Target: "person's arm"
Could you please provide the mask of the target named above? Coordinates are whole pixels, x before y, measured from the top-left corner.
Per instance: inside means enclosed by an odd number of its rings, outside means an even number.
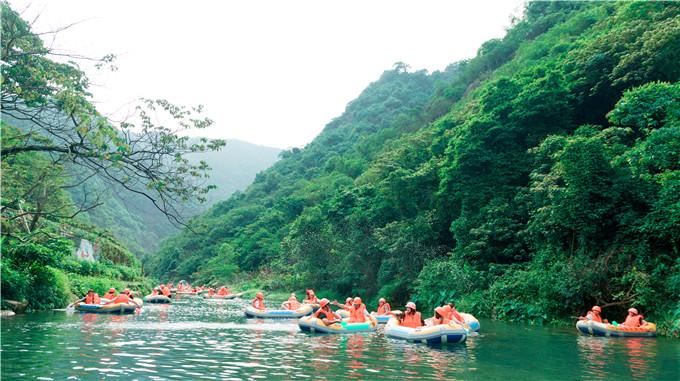
[[[342,308],[346,310],[350,310],[350,307],[346,306],[343,304],[338,303],[337,301],[334,301],[330,303],[338,307]]]

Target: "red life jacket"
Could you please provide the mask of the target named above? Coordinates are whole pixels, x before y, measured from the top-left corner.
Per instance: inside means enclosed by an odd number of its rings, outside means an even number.
[[[416,328],[421,327],[422,325],[421,313],[416,311],[414,314],[407,314],[409,313],[404,314],[404,318],[400,325],[405,327]]]
[[[116,296],[115,291],[114,293],[108,292],[106,292],[108,293],[104,295],[104,298],[110,300],[114,299]]]
[[[593,311],[589,311],[586,316],[588,318],[594,322],[602,323],[602,319],[600,315],[598,314],[593,313]]]

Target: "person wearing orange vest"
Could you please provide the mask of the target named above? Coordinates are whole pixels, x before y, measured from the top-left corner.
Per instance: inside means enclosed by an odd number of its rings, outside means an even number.
[[[448,324],[452,321],[447,317],[449,316],[448,309],[444,307],[437,307],[434,311],[434,316],[432,319],[432,325]]]
[[[130,303],[131,303],[135,304],[139,309],[139,304],[135,301],[131,294],[130,290],[126,289],[120,294],[111,301],[105,304],[107,304]]]
[[[213,288],[211,286],[208,290],[208,296],[211,297],[215,295],[216,294]]]
[[[312,289],[308,289],[306,290],[307,298],[302,301],[306,304],[317,304],[320,302],[319,301],[314,292]]]
[[[295,293],[291,293],[288,300],[286,302],[282,303],[283,308],[289,310],[295,310],[301,307],[302,304],[297,300]]]
[[[218,290],[217,294],[223,296],[229,295],[230,292],[229,289],[224,286],[223,286]]]
[[[324,298],[319,301],[320,307],[316,312],[312,315],[317,318],[322,320],[324,324],[328,326],[332,324],[339,323],[341,320],[331,309],[329,305],[329,299]]]
[[[366,321],[366,308],[362,301],[360,297],[354,297],[352,306],[346,306],[335,301],[334,300],[333,304],[350,312],[350,316],[348,322],[351,323],[362,323]]]
[[[259,292],[256,294],[256,298],[252,300],[251,304],[254,308],[262,310],[266,309],[265,305],[264,296],[262,292]]]
[[[110,288],[107,293],[102,297],[109,300],[110,300],[114,299],[116,296],[116,292],[115,288]]]
[[[608,323],[608,322],[605,318],[603,322],[603,320],[601,316],[601,308],[598,306],[593,306],[590,311],[589,310],[585,317],[579,317],[579,320],[589,320],[594,322],[603,323]]]
[[[399,325],[412,328],[417,328],[423,326],[424,322],[422,318],[421,313],[416,311],[416,305],[412,302],[408,302],[406,305],[406,311],[403,316],[403,319]]]
[[[83,302],[86,304],[101,304],[101,300],[100,296],[96,293],[95,293],[93,289],[89,289],[86,295],[86,296],[76,302]]]
[[[449,307],[445,309],[448,314],[448,319],[457,323],[461,324],[465,324],[465,320],[463,316],[456,310],[454,302],[450,302],[450,303],[444,307]]]
[[[380,315],[387,315],[391,310],[391,308],[384,298],[380,298],[379,300],[379,304],[377,310],[377,314]]]
[[[166,286],[165,285],[161,285],[160,289],[163,296],[170,297],[171,295],[170,289]]]
[[[637,309],[633,308],[629,308],[628,311],[628,315],[625,319],[624,323],[621,324],[622,326],[636,328],[646,324],[646,321],[642,320],[644,319],[643,315],[639,314]]]
[[[347,297],[345,302],[345,306],[351,307],[353,303],[353,298],[351,297]]]

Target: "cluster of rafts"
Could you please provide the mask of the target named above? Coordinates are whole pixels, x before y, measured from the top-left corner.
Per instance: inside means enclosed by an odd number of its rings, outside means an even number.
[[[311,314],[319,308],[319,304],[304,304],[296,310],[274,309],[259,310],[251,306],[246,307],[245,314],[248,318],[285,319],[298,318],[298,326],[303,332],[325,334],[350,334],[377,331],[379,326],[384,326],[384,334],[389,337],[406,340],[412,342],[432,344],[461,343],[465,342],[468,336],[473,333],[479,332],[480,328],[479,322],[474,316],[464,313],[460,313],[465,319],[465,325],[454,323],[426,326],[415,328],[400,326],[392,314],[385,315],[369,314],[365,322],[357,323],[349,323],[348,312],[343,310],[335,311],[344,318],[341,322],[328,325]]]
[[[201,296],[206,299],[223,299],[225,300],[239,298],[243,293],[220,295],[218,294],[210,295],[206,292],[178,291],[173,288],[171,296],[159,295],[148,295],[143,298],[131,298],[131,302],[122,303],[108,304],[109,300],[105,298],[101,298],[101,303],[95,304],[90,304],[82,302],[78,302],[73,305],[74,309],[80,312],[87,313],[114,314],[132,314],[145,303],[158,304],[171,304],[174,297],[185,295],[188,296]]]

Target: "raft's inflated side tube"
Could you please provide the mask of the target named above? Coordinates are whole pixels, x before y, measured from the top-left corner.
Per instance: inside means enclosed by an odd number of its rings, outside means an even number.
[[[245,313],[246,317],[257,318],[299,318],[308,315],[312,313],[312,305],[302,305],[301,307],[295,310],[275,309],[267,309],[263,310],[257,309],[251,306],[246,306]]]
[[[203,295],[204,298],[209,299],[233,299],[242,296],[243,293],[236,293],[238,294],[233,294],[221,295],[215,294],[211,296],[206,294]]]
[[[368,321],[361,323],[348,323],[349,319],[345,319],[340,323],[332,324],[328,326],[324,324],[322,320],[312,316],[308,316],[299,319],[298,324],[301,330],[305,332],[316,333],[343,334],[348,334],[375,331],[378,325],[377,321],[369,316]]]
[[[463,317],[465,322],[468,326],[471,332],[479,332],[480,328],[480,324],[478,320],[472,315],[467,313],[461,313],[459,314]]]
[[[176,295],[190,295],[194,296],[198,295],[198,293],[193,291],[178,291],[177,290]]]
[[[144,302],[148,303],[163,304],[167,304],[171,303],[171,299],[168,297],[164,295],[148,295],[143,298]]]
[[[137,305],[130,303],[120,303],[103,305],[99,304],[90,304],[80,303],[75,305],[75,309],[81,312],[92,313],[104,313],[119,314],[134,313],[137,308]]]
[[[444,324],[432,326],[426,326],[414,328],[399,326],[396,319],[391,319],[386,325],[384,331],[385,335],[389,337],[401,339],[416,343],[436,344],[457,343],[462,343],[466,341],[468,332],[465,328],[455,323],[449,324]]]
[[[379,315],[376,313],[371,313],[371,316],[375,318],[379,324],[385,324],[394,316],[392,315]]]
[[[642,326],[637,328],[621,326],[622,325],[615,326],[611,324],[600,323],[591,321],[577,321],[576,326],[577,330],[582,333],[588,335],[608,337],[656,337],[656,324],[652,323],[648,323]]]

